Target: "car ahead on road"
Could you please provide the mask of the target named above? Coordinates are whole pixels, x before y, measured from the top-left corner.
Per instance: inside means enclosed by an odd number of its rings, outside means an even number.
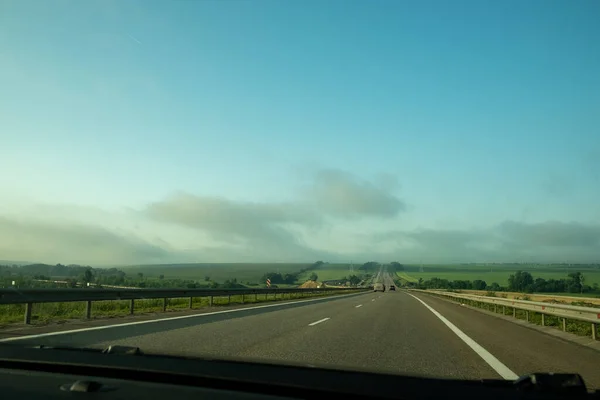
[[[373,291],[375,292],[382,291],[380,292],[385,292],[385,285],[382,283],[376,283],[374,286]]]
[[[390,285],[389,290],[391,291],[395,291],[396,289],[397,288],[393,285]]]

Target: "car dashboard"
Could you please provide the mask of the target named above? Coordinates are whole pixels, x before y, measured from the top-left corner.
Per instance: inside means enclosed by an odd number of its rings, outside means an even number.
[[[496,399],[558,399],[580,397],[600,399],[598,394],[589,394],[578,375],[562,374],[548,380],[546,375],[538,375],[537,380],[527,377],[517,386],[512,382],[501,380],[465,381],[422,378],[294,365],[283,365],[231,360],[146,355],[136,350],[93,351],[53,348],[28,348],[1,345],[0,350],[0,386],[3,399],[29,400],[78,398],[147,400],[184,399],[302,399],[323,396],[335,399],[435,399],[460,396],[462,400],[487,398]]]

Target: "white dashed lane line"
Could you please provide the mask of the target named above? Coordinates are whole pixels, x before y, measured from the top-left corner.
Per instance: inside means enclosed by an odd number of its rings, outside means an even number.
[[[330,319],[331,318],[327,317],[309,324],[309,326],[314,326],[321,323],[326,321]]]

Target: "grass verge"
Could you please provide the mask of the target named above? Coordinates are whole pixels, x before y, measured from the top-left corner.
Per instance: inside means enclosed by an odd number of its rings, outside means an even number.
[[[563,318],[549,315],[544,315],[542,318],[542,313],[517,309],[507,306],[503,306],[480,302],[479,301],[460,299],[454,299],[450,297],[443,296],[443,298],[459,303],[463,303],[469,306],[483,309],[489,312],[495,313],[507,316],[513,316],[518,319],[525,320],[529,317],[528,322],[538,325],[542,325],[551,327],[581,336],[592,337],[592,324],[588,322],[566,319],[564,328],[563,325]]]

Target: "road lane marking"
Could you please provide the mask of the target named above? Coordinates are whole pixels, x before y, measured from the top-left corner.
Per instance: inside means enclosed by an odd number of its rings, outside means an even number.
[[[362,304],[358,305],[354,307],[356,308],[362,307]]]
[[[163,318],[157,319],[129,322],[120,324],[106,325],[61,331],[44,333],[0,339],[0,342],[7,342],[39,338],[44,337],[61,335],[115,328],[146,324],[176,320],[190,318],[197,318],[220,314],[233,313],[280,306],[322,301],[329,299],[335,299],[344,298],[350,296],[360,295],[362,293],[351,293],[353,294],[340,295],[329,297],[303,300],[299,300],[282,303],[278,302],[278,303],[234,309],[232,310],[224,310],[205,313]]]
[[[518,378],[518,375],[516,374],[500,361],[480,345],[468,336],[457,327],[421,299],[409,293],[407,293],[421,303],[438,318],[452,331],[475,352],[493,369],[503,378],[506,380],[514,380]]]
[[[321,323],[326,321],[330,319],[331,318],[327,317],[309,324],[307,325],[312,326],[313,326]]]
[[[375,301],[375,299],[370,300],[373,301]]]

